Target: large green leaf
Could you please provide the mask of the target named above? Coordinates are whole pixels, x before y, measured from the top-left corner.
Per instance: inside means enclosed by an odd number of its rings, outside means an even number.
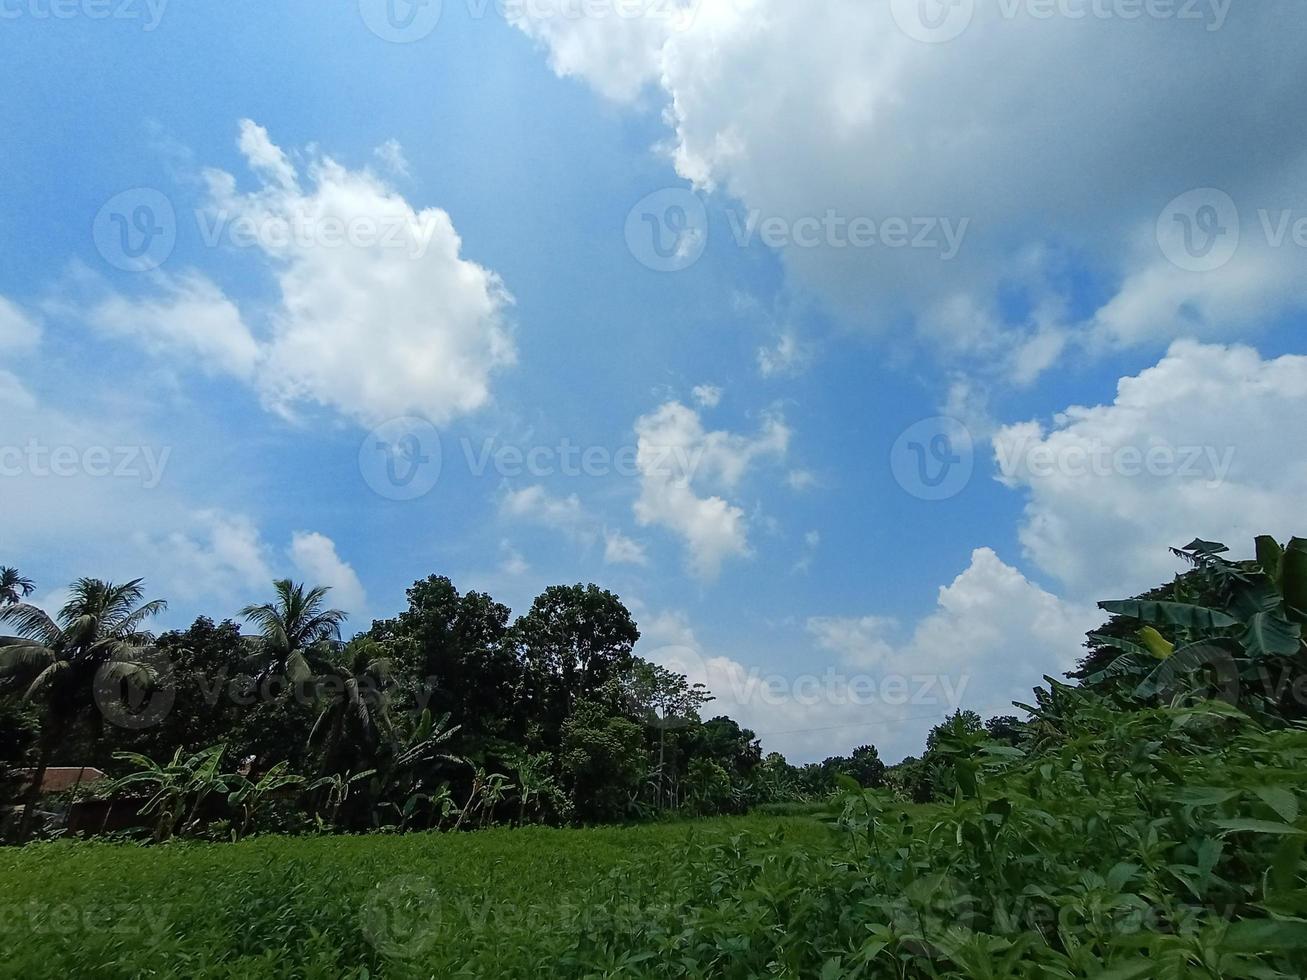
[[[1217,555],[1227,553],[1230,549],[1222,543],[1206,541],[1202,539],[1196,539],[1181,550],[1187,552],[1205,555]]]
[[[1261,612],[1252,617],[1241,637],[1241,641],[1250,654],[1255,657],[1275,656],[1291,656],[1298,652],[1301,642],[1301,626],[1291,623],[1274,613]]]
[[[1192,604],[1145,600],[1100,601],[1099,607],[1107,612],[1139,620],[1149,624],[1175,626],[1193,629],[1223,629],[1238,625],[1238,620],[1222,611]]]
[[[1289,608],[1290,616],[1297,622],[1307,622],[1307,540],[1295,538],[1289,542],[1282,558],[1280,576],[1280,589]]]
[[[1269,578],[1278,583],[1280,575],[1281,563],[1284,551],[1274,537],[1267,535],[1256,537],[1255,545],[1257,562]]]
[[[1254,580],[1240,583],[1236,588],[1233,598],[1227,607],[1229,612],[1241,620],[1246,622],[1259,613],[1281,613],[1284,605],[1283,597],[1276,584],[1269,579],[1259,578]]]

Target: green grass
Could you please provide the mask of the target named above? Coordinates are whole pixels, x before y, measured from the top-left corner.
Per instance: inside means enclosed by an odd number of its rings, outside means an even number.
[[[235,844],[176,843],[159,847],[68,841],[0,851],[0,939],[6,951],[0,975],[17,977],[126,976],[336,977],[341,976],[541,976],[558,970],[581,934],[597,937],[640,930],[665,910],[645,907],[671,900],[663,884],[676,880],[688,854],[746,839],[739,847],[793,847],[811,853],[832,852],[839,843],[832,831],[811,819],[747,817],[662,825],[578,830],[531,828],[464,834],[353,837],[257,838]]]
[[[1086,698],[1025,753],[970,733],[942,742],[958,791],[926,807],[904,805],[881,791],[847,792],[834,829],[810,816],[777,815],[595,830],[498,830],[475,834],[253,839],[237,845],[58,843],[0,852],[0,928],[5,976],[525,978],[873,978],[1171,980],[1296,980],[1307,975],[1307,806],[1300,776],[1307,767],[1307,726],[1265,730],[1222,702],[1124,713]]]

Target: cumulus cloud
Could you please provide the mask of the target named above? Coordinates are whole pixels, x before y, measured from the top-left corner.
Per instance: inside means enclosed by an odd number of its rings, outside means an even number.
[[[685,545],[690,569],[701,580],[715,580],[725,559],[751,555],[745,509],[720,494],[735,492],[746,473],[759,459],[783,459],[788,449],[791,431],[779,416],[767,417],[759,434],[751,437],[723,431],[706,431],[697,412],[678,402],[670,402],[636,421],[637,465],[641,475],[641,490],[635,505],[635,517],[642,526],[659,525],[675,533]],[[708,489],[710,495],[701,495],[700,487]]]
[[[1307,134],[1285,132],[1282,122],[1307,110],[1307,63],[1299,55],[1303,35],[1287,3],[1166,5],[1159,16],[1126,4],[1068,5],[1076,17],[1024,2],[955,4],[966,28],[947,43],[923,43],[902,20],[921,5],[839,0],[807,5],[783,0],[704,0],[692,17],[578,18],[534,16],[529,5],[513,22],[548,48],[555,71],[584,79],[607,97],[632,103],[646,89],[663,101],[676,171],[703,188],[720,188],[737,220],[823,223],[815,248],[789,242],[777,246],[789,272],[852,322],[874,329],[897,329],[908,322],[949,356],[985,358],[1019,384],[1051,366],[1071,338],[1089,345],[1136,343],[1254,328],[1269,315],[1299,303],[1305,251],[1283,241],[1270,245],[1259,209],[1297,213],[1307,204]],[[1231,262],[1199,274],[1176,267],[1164,253],[1175,231],[1159,227],[1173,198],[1205,186],[1227,193],[1239,208],[1244,241]],[[1097,313],[1075,294],[1070,268],[1086,269],[1107,294]],[[858,218],[877,222],[871,245],[852,243],[849,224]],[[958,248],[950,258],[944,231],[951,226]]]
[[[462,256],[462,243],[447,212],[436,208],[417,209],[370,169],[352,170],[316,152],[307,157],[304,175],[262,127],[244,119],[237,144],[258,186],[246,192],[233,174],[213,169],[204,171],[207,193],[198,229],[206,244],[257,256],[276,279],[281,295],[256,328],[219,287],[199,272],[154,275],[151,292],[134,298],[114,294],[90,304],[86,318],[103,332],[133,338],[155,353],[176,355],[203,370],[226,373],[253,384],[270,407],[288,414],[306,402],[327,407],[366,425],[412,414],[438,423],[478,410],[490,401],[493,374],[515,363],[515,348],[505,318],[512,300],[496,274]]]
[[[1120,381],[1112,404],[1064,409],[1047,425],[1034,421],[1002,427],[993,440],[999,480],[1029,495],[1019,535],[1025,551],[1040,568],[1060,579],[1073,595],[1096,599],[1113,598],[1154,586],[1178,570],[1166,548],[1185,544],[1196,536],[1246,549],[1255,535],[1268,532],[1284,538],[1300,530],[1302,501],[1307,495],[1307,464],[1285,441],[1295,438],[1289,421],[1307,417],[1307,357],[1293,356],[1265,359],[1249,347],[1208,345],[1185,341],[1175,343],[1157,365]]]
[[[310,160],[306,188],[291,163],[263,129],[247,119],[241,123],[241,149],[263,186],[242,194],[233,175],[212,169],[206,173],[211,218],[258,230],[255,244],[276,272],[282,299],[273,316],[261,386],[273,403],[290,406],[305,399],[333,407],[367,424],[410,413],[439,422],[480,408],[490,399],[490,375],[514,361],[514,347],[503,320],[510,300],[497,275],[461,256],[462,243],[447,212],[434,208],[418,210],[369,171],[352,171],[325,156]]]
[[[253,601],[267,592],[276,575],[272,568],[270,551],[255,523],[246,515],[204,510],[192,513],[181,525],[163,533],[137,532],[137,541],[143,553],[153,553],[154,585],[183,600],[219,597],[234,607]]]
[[[641,616],[642,641],[638,652],[707,686],[716,698],[706,711],[728,714],[761,735],[765,750],[783,751],[791,760],[812,761],[870,741],[890,760],[919,753],[930,728],[960,706],[988,715],[1011,712],[1012,699],[1025,699],[1044,674],[1058,675],[1072,666],[1080,654],[1085,633],[1100,623],[1103,615],[1091,607],[1064,602],[1033,583],[989,549],[977,549],[967,569],[940,591],[936,608],[909,627],[881,613],[809,619],[805,627],[815,649],[803,658],[801,666],[778,674],[754,669],[729,654],[705,649],[684,613]]]
[[[152,277],[153,294],[135,300],[113,292],[86,310],[86,320],[93,327],[110,336],[132,340],[153,353],[178,356],[205,372],[228,374],[247,381],[253,381],[262,354],[259,345],[246,325],[237,306],[225,296],[218,286],[198,272],[190,271],[175,278],[161,272]]]
[[[288,554],[292,562],[307,584],[327,586],[332,590],[327,599],[331,606],[343,609],[357,619],[367,606],[367,597],[359,577],[351,566],[339,557],[335,543],[329,538],[317,532],[294,532]]]
[[[587,509],[576,494],[561,497],[552,495],[540,484],[517,490],[506,490],[500,501],[500,514],[505,517],[553,529],[564,533],[582,547],[587,549],[602,538],[604,546],[603,557],[606,564],[625,564],[644,565],[648,561],[642,544],[606,526],[603,521]]]

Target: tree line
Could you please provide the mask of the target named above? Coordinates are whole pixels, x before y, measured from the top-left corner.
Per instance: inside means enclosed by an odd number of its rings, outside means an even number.
[[[447,577],[435,576],[413,583],[404,611],[343,642],[344,612],[329,606],[329,589],[276,581],[269,601],[241,609],[238,622],[200,617],[189,628],[156,634],[148,628],[167,603],[148,599],[140,579],[119,585],[88,578],[73,583],[67,603],[53,615],[28,602],[34,584],[6,567],[0,575],[0,648],[0,792],[24,806],[20,837],[30,834],[47,766],[94,766],[116,776],[108,791],[146,799],[143,815],[159,837],[205,829],[216,811],[225,833],[265,830],[466,827],[508,822],[589,823],[736,812],[762,804],[793,803],[828,795],[840,773],[879,786],[885,770],[873,746],[805,768],[792,766],[778,753],[763,755],[757,735],[724,715],[710,715],[711,694],[682,675],[636,656],[639,628],[619,597],[592,584],[549,587],[515,620],[508,607],[481,592],[461,593]],[[35,778],[17,779],[18,767],[34,772]]]

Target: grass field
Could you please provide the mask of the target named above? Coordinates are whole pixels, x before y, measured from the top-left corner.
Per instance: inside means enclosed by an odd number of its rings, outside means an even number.
[[[791,850],[814,855],[833,852],[838,838],[811,818],[752,817],[673,824],[587,830],[513,829],[473,834],[252,839],[238,844],[175,844],[164,847],[66,842],[0,851],[0,926],[5,953],[0,974],[17,977],[229,976],[233,977],[530,976],[629,970],[663,944],[656,932],[667,927],[678,902],[712,902],[713,880],[703,880],[693,896],[684,869],[690,856],[724,855],[720,866],[751,861],[750,849]]]
[[[1126,713],[1088,701],[1068,725],[1074,734],[1050,741],[1035,758],[977,735],[972,750],[951,755],[956,790],[948,800],[913,806],[881,790],[844,789],[833,825],[810,813],[582,830],[500,829],[474,833],[253,838],[237,844],[170,843],[156,846],[66,841],[0,850],[0,972],[12,977],[579,978],[864,978],[1172,980],[1293,980],[1307,975],[1307,811],[1302,802],[1301,773],[1307,765],[1307,727],[1262,731],[1224,702]]]

